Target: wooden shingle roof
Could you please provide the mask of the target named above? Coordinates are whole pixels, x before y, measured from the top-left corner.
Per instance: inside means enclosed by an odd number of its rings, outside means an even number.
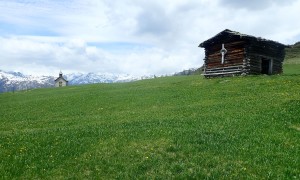
[[[259,42],[259,41],[264,42],[270,43],[279,46],[287,47],[287,46],[278,42],[266,39],[259,37],[257,37],[240,33],[240,32],[233,31],[228,29],[225,29],[225,30],[219,33],[213,37],[201,43],[199,46],[200,47],[204,48],[211,45],[215,44],[215,43],[220,41],[225,38],[234,39],[240,39],[251,40]]]

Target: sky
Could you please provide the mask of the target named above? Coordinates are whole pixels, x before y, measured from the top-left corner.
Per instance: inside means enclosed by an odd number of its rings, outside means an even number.
[[[197,47],[200,43],[214,36],[223,30],[228,29],[255,36],[273,40],[286,44],[293,44],[300,41],[300,0],[254,0],[248,1],[234,0],[120,0],[0,0],[0,70],[7,71],[16,71],[30,75],[50,75],[57,76],[60,70],[65,74],[78,72],[85,73],[91,72],[99,73],[129,74],[134,76],[151,75],[161,75],[172,74],[186,69],[197,68],[203,65],[204,49]]]

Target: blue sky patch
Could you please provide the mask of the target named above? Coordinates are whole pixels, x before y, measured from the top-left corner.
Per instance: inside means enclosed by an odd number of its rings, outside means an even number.
[[[59,34],[49,30],[45,28],[32,26],[22,25],[14,24],[1,21],[0,22],[0,31],[1,35],[25,35],[42,36],[59,36]]]

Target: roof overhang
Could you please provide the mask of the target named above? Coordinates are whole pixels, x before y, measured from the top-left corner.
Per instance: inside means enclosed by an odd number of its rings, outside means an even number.
[[[225,38],[225,37],[230,39],[231,37],[232,39],[236,38],[248,40],[258,41],[262,42],[266,42],[274,44],[278,46],[287,47],[289,47],[285,45],[275,41],[269,40],[259,37],[257,37],[240,33],[238,32],[227,29],[225,29],[225,30],[219,33],[213,37],[201,43],[198,47],[206,48],[206,47],[214,44],[214,43],[219,41],[220,39]]]

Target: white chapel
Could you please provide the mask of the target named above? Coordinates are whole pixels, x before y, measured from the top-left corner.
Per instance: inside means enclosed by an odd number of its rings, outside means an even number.
[[[59,76],[55,81],[55,87],[59,87],[68,86],[68,82],[63,76],[62,72],[60,70]]]

